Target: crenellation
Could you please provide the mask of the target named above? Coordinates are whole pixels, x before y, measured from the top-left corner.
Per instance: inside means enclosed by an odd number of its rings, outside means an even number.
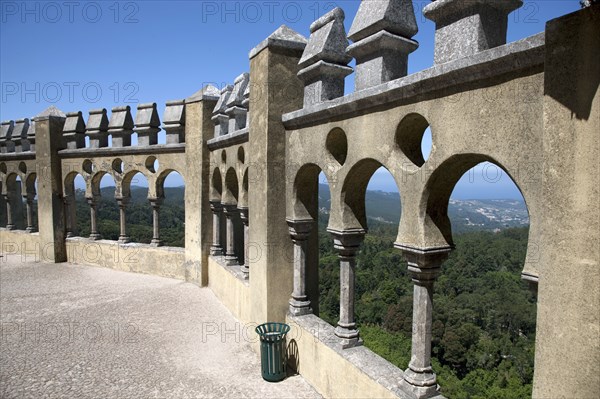
[[[111,117],[108,126],[108,132],[112,137],[112,147],[116,148],[121,147],[127,147],[131,146],[131,138],[134,127],[134,122],[131,113],[131,106],[122,106],[118,107],[113,107]]]
[[[356,59],[355,78],[355,90],[358,91],[406,76],[408,68],[408,54],[418,49],[418,43],[411,39],[418,31],[416,20],[411,0],[395,0],[373,1],[362,1],[349,33],[349,38],[355,43],[347,47],[347,53]]]
[[[436,23],[434,64],[439,64],[465,57],[471,56],[482,51],[506,44],[506,40],[508,21],[508,14],[522,6],[522,0],[505,0],[501,1],[493,0],[436,0],[423,9],[424,16]]]
[[[74,149],[85,148],[85,140],[86,126],[81,111],[76,112],[66,113],[66,119],[65,124],[63,130],[63,136],[66,142],[67,149]]]
[[[166,144],[174,144],[185,143],[185,100],[176,100],[172,101],[167,101],[165,111],[163,117],[163,128],[166,133]]]
[[[27,118],[16,120],[12,136],[12,140],[15,146],[15,152],[18,153],[26,152],[30,150],[30,144],[28,140],[28,132],[30,125],[30,120]]]
[[[158,133],[160,130],[160,121],[157,109],[157,104],[155,103],[138,104],[134,130],[138,135],[138,146],[149,146],[158,144]]]
[[[229,117],[229,123],[228,132],[234,132],[245,128],[247,123],[247,108],[243,106],[244,94],[249,85],[249,73],[243,73],[234,80],[234,87],[226,103],[226,108],[225,112]]]
[[[344,24],[345,15],[342,9],[337,7],[314,22],[310,28],[311,35],[305,48],[299,63],[301,69],[298,73],[298,77],[304,82],[304,108],[309,107],[316,104],[344,96],[344,78],[353,72],[347,65],[352,59],[346,52],[348,45]]]
[[[29,143],[29,151],[31,152],[35,152],[36,134],[36,123],[34,118],[30,118],[30,125],[27,134],[27,139]]]
[[[10,153],[15,151],[14,147],[15,147],[14,143],[12,140],[12,136],[15,122],[12,119],[7,121],[3,121],[1,125],[0,140],[0,152],[4,154],[5,153]]]
[[[87,125],[87,129],[86,133],[90,140],[90,148],[94,149],[108,147],[108,135],[109,121],[107,115],[107,111],[104,107],[99,109],[90,110]]]
[[[226,85],[220,92],[220,96],[218,101],[213,111],[213,115],[212,120],[215,124],[215,130],[214,137],[225,135],[229,133],[229,117],[226,112],[227,108],[227,103],[233,91],[234,85]]]

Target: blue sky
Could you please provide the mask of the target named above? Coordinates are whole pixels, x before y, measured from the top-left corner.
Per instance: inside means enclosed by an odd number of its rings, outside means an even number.
[[[14,1],[0,0],[0,80],[1,84],[0,115],[1,120],[31,117],[52,104],[66,112],[81,110],[86,115],[90,109],[128,104],[135,108],[137,103],[157,102],[162,114],[165,101],[187,97],[209,82],[221,88],[249,69],[248,52],[283,23],[308,37],[310,23],[335,6],[343,8],[346,14],[346,26],[349,30],[360,1],[354,0],[332,1],[102,1]],[[545,21],[579,9],[578,0],[524,1],[524,6],[509,16],[508,42],[513,41],[544,31]],[[409,58],[409,74],[425,69],[433,64],[434,24],[423,17],[420,10],[430,1],[414,1],[420,32],[414,37],[421,45]],[[511,191],[509,177],[503,176],[492,187],[482,179],[462,188],[464,181],[459,182],[454,197],[482,198],[490,195],[496,198],[520,198],[514,186]],[[395,185],[379,171],[372,180],[371,189],[395,190]],[[347,82],[347,90],[353,90],[351,75]],[[170,185],[180,185],[181,180],[171,179]]]

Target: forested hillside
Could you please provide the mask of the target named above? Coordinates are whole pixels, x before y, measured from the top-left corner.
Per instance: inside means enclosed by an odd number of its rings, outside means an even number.
[[[442,274],[435,285],[433,323],[433,363],[445,396],[449,398],[498,398],[512,399],[530,397],[533,372],[536,306],[534,297],[520,278],[527,246],[527,228],[512,228],[498,233],[488,232],[465,233],[456,237],[456,249],[444,264]],[[393,248],[393,242],[396,237],[396,226],[374,222],[366,236],[357,260],[356,281],[356,316],[365,345],[402,369],[406,368],[410,359],[412,315],[412,283],[399,250]],[[335,325],[339,314],[339,261],[329,234],[324,231],[326,221],[320,220],[320,317]]]
[[[184,223],[185,219],[184,196],[184,187],[165,187],[165,200],[160,209],[160,237],[165,246],[184,247]],[[126,211],[127,233],[133,242],[150,243],[153,232],[152,209],[147,198],[147,188],[131,186],[131,199]],[[103,187],[101,191],[101,197],[97,207],[98,229],[104,239],[117,240],[120,232],[119,221],[119,209],[114,196],[115,187]],[[89,206],[85,201],[83,190],[76,190],[76,213],[78,232],[79,236],[87,237],[90,233],[90,211]]]

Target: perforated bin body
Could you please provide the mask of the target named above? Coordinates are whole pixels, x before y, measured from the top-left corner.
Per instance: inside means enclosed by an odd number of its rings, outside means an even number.
[[[290,329],[289,324],[270,322],[259,325],[255,330],[260,337],[261,349],[261,370],[263,379],[270,382],[275,382],[282,381],[286,375],[286,353],[285,338]]]

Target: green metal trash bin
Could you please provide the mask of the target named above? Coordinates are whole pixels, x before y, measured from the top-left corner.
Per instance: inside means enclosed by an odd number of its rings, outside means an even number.
[[[257,326],[255,330],[260,337],[261,349],[261,367],[263,379],[270,382],[275,382],[282,381],[286,375],[286,355],[285,338],[291,327],[284,323],[269,322]]]

